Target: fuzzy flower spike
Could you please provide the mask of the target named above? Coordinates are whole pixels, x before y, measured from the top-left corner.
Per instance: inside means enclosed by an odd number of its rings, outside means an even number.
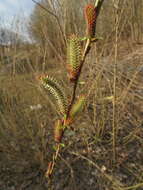
[[[81,51],[81,46],[80,42],[81,43],[78,37],[74,34],[72,34],[69,39],[68,41],[67,54],[67,68],[69,76],[70,81],[72,82],[76,81],[78,75],[80,70],[81,60],[82,56]]]
[[[96,7],[93,6],[95,5],[89,4],[85,7],[84,14],[85,12],[85,17],[87,25],[87,29],[86,32],[88,37],[90,38],[94,38],[95,34],[95,28],[97,15],[96,11]]]

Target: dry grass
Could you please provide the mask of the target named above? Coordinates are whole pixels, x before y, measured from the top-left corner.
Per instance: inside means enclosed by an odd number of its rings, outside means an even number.
[[[142,184],[143,178],[142,173],[143,169],[142,164],[142,148],[143,144],[142,135],[142,115],[143,111],[142,96],[142,84],[143,80],[141,71],[143,56],[141,52],[142,47],[138,46],[127,50],[131,52],[126,55],[122,54],[125,47],[124,45],[119,51],[119,57],[117,69],[116,96],[116,131],[116,163],[112,162],[113,156],[112,137],[113,107],[112,103],[113,99],[113,93],[114,59],[111,53],[108,57],[102,58],[99,53],[95,61],[94,56],[88,58],[89,65],[85,67],[86,72],[83,71],[83,75],[80,81],[86,83],[80,84],[80,92],[88,91],[89,95],[87,105],[84,112],[79,121],[74,125],[77,126],[74,132],[67,132],[64,142],[66,146],[60,156],[60,162],[56,169],[57,171],[54,177],[54,189],[64,189],[64,185],[69,189],[86,189],[90,187],[90,189],[116,189],[142,189]],[[1,104],[0,108],[1,126],[0,132],[1,136],[0,141],[0,153],[2,168],[1,174],[2,184],[7,188],[12,185],[17,186],[32,182],[29,188],[38,186],[38,182],[34,182],[36,179],[41,184],[41,188],[44,188],[46,181],[43,176],[47,163],[51,158],[54,144],[52,135],[53,133],[52,127],[56,116],[52,110],[51,105],[47,102],[47,98],[38,90],[34,72],[33,71],[28,74],[17,74],[14,76],[8,74],[1,76],[1,99],[0,97]],[[38,110],[31,110],[30,105],[34,106],[39,104],[43,106]],[[62,75],[59,67],[60,79],[64,80],[66,76]],[[56,70],[51,68],[49,72],[53,74]],[[66,88],[69,84],[63,83]],[[8,174],[6,168],[10,168]],[[95,48],[91,54],[95,52]],[[24,187],[28,189],[28,185]],[[79,185],[79,180],[82,181]],[[22,176],[19,178],[15,176]]]
[[[58,53],[49,60],[45,53],[48,48],[47,46],[25,46],[15,51],[11,50],[7,56],[11,59],[7,59],[9,67],[5,66],[5,55],[1,56],[0,65],[0,164],[0,189],[10,190],[15,189],[22,189],[29,190],[33,189],[76,190],[141,190],[143,189],[143,127],[143,75],[143,45],[135,43],[132,35],[125,43],[123,40],[125,34],[127,34],[127,28],[122,26],[117,32],[119,34],[124,31],[122,36],[116,35],[116,48],[115,45],[115,36],[110,36],[97,44],[87,58],[80,81],[78,92],[83,93],[88,92],[88,100],[85,109],[80,118],[73,126],[75,130],[66,132],[64,140],[65,147],[59,156],[59,160],[53,180],[53,186],[49,188],[47,180],[44,176],[45,170],[54,150],[53,129],[53,124],[57,116],[48,100],[47,96],[39,91],[36,76],[44,72],[57,75],[70,95],[69,86],[69,82],[65,79],[67,78],[64,67],[64,55]],[[139,33],[134,32],[134,36]]]

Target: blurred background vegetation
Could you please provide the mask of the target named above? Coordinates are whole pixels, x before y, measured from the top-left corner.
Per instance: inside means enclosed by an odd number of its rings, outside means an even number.
[[[54,177],[53,190],[79,190],[84,189],[97,190],[125,190],[129,189],[138,190],[142,190],[143,186],[143,154],[142,150],[143,146],[143,85],[143,0],[109,0],[104,2],[97,23],[97,37],[102,37],[94,46],[90,54],[87,58],[80,81],[78,93],[88,93],[88,100],[83,114],[80,119],[75,125],[76,127],[74,132],[67,132],[64,142],[66,146],[60,156],[60,161],[56,169],[57,171]],[[48,189],[48,184],[44,176],[45,170],[54,150],[53,129],[53,125],[58,116],[55,114],[54,106],[49,103],[49,98],[39,88],[37,77],[41,74],[46,73],[53,75],[60,80],[70,98],[70,84],[67,78],[66,69],[66,47],[68,36],[73,33],[78,34],[80,38],[85,36],[84,6],[88,3],[95,3],[91,0],[42,0],[37,4],[36,2],[28,24],[29,38],[27,41],[18,33],[6,30],[2,26],[0,29],[0,169],[0,187],[6,190],[14,188],[20,189]],[[116,128],[116,163],[113,164],[113,149],[112,145],[113,137],[113,124]]]
[[[72,33],[76,33],[81,35],[79,36],[85,36],[85,23],[83,13],[83,7],[89,2],[95,2],[93,1],[89,1],[85,0],[81,1],[71,0],[73,1],[67,0],[58,1],[56,0],[50,1],[44,0],[46,1],[41,1],[41,5],[48,10],[43,9],[37,4],[31,16],[31,23],[29,27],[32,36],[36,41],[43,45],[43,48],[47,44],[52,44],[48,46],[48,50],[52,50],[54,55],[56,50],[60,55],[63,55],[66,48],[66,38]],[[124,40],[131,39],[136,42],[141,42],[142,38],[143,27],[141,23],[143,19],[143,15],[142,11],[143,7],[143,1],[137,1],[133,0],[129,1],[125,0],[120,0],[118,7],[116,6],[117,1],[105,1],[98,21],[97,36],[101,36],[104,40],[108,40],[109,43],[112,40],[114,40],[115,28],[115,21],[116,13],[115,9],[118,8],[118,14],[120,15],[119,22],[119,36]]]

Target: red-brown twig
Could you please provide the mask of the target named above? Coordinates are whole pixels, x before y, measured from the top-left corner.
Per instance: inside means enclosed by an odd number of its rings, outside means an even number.
[[[69,104],[67,114],[65,120],[64,118],[64,123],[65,127],[63,132],[63,136],[66,129],[67,129],[66,125],[66,121],[68,120],[70,113],[71,110],[75,100],[76,96],[76,91],[78,83],[79,78],[81,74],[82,69],[87,55],[89,53],[91,44],[91,39],[87,39],[85,45],[85,47],[83,53],[81,62],[80,67],[76,80],[74,82],[73,86],[73,90],[71,100]],[[52,162],[50,162],[46,173],[46,177],[50,178],[53,172],[55,164],[56,164],[56,161],[61,148],[61,143],[59,142],[57,146],[56,152],[54,153]],[[98,12],[98,15],[102,4],[104,0],[101,0],[99,4],[100,5],[96,7]]]
[[[86,43],[85,48],[83,52],[83,56],[82,57],[80,69],[76,80],[74,83],[73,87],[73,91],[71,101],[69,105],[67,114],[66,119],[68,119],[69,115],[71,109],[73,104],[76,97],[76,91],[78,83],[79,78],[82,70],[83,65],[85,61],[86,56],[89,51],[90,45],[90,40],[88,39]],[[59,151],[60,153],[60,147],[61,149],[60,142],[57,146],[56,152],[54,153],[52,162],[50,162],[47,170],[45,174],[46,177],[50,178],[53,172],[55,164],[56,164],[56,161],[58,157]],[[64,132],[66,129],[65,127],[65,129]],[[65,122],[66,124],[66,121]]]

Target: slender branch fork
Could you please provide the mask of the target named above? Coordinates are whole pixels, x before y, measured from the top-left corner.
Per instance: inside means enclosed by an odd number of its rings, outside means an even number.
[[[78,83],[79,78],[81,74],[82,68],[85,61],[86,56],[89,51],[90,47],[90,43],[91,43],[89,39],[88,39],[85,46],[84,53],[83,53],[81,62],[79,72],[76,80],[73,86],[73,91],[71,101],[68,108],[67,117],[68,118],[70,112],[73,104],[76,97],[76,91]]]
[[[73,86],[73,90],[71,99],[70,104],[69,104],[67,113],[66,118],[64,121],[64,123],[66,123],[66,119],[68,119],[71,109],[76,97],[76,90],[78,85],[78,81],[81,74],[82,69],[87,55],[89,53],[91,44],[91,40],[89,39],[87,39],[85,45],[85,46],[82,57],[80,68],[78,75],[75,82],[74,82]],[[58,157],[58,155],[61,149],[61,144],[59,143],[58,142],[57,147],[55,154],[53,155],[53,159],[51,163],[49,164],[51,164],[48,168],[47,172],[46,173],[46,177],[48,177],[49,178],[49,182],[50,182],[50,178],[52,174],[56,163],[56,161]],[[97,15],[98,17],[103,1],[105,0],[96,0],[95,2],[95,6],[97,10]],[[65,132],[66,128],[65,129],[63,133]]]
[[[81,74],[82,68],[84,64],[86,56],[89,52],[91,43],[91,40],[89,39],[87,39],[83,53],[80,67],[79,73],[77,77],[77,79],[74,84],[73,88],[73,92],[71,101],[69,105],[68,110],[67,117],[68,117],[73,104],[76,96],[76,91],[79,78]],[[95,4],[94,5],[96,8],[97,13],[97,17],[98,17],[101,7],[104,1],[105,0],[95,0]]]
[[[80,77],[83,66],[87,55],[90,52],[91,42],[92,44],[91,39],[87,39],[85,45],[80,66],[79,72],[77,77],[73,85],[73,90],[71,99],[70,104],[69,104],[67,113],[66,117],[63,122],[64,122],[65,127],[66,125],[66,120],[68,119],[71,109],[76,97],[76,92],[78,84],[79,77]],[[47,170],[45,174],[46,175],[44,176],[49,178],[49,185],[51,181],[51,179],[50,181],[53,172],[54,170],[55,165],[60,151],[62,146],[61,147],[61,143],[57,143],[57,145],[55,153],[53,154],[53,158],[51,162],[49,164]],[[31,0],[38,5],[46,11],[55,17],[59,25],[61,32],[62,34],[62,30],[59,22],[58,16],[53,13],[36,1],[35,0]],[[102,4],[104,0],[95,0],[95,5],[97,13],[97,17],[98,17]],[[66,129],[66,127],[63,132],[63,135],[64,133]]]
[[[61,22],[60,24],[59,17],[58,16],[48,9],[40,3],[35,0],[31,0],[41,8],[50,14],[54,17],[55,17],[56,20],[60,30],[61,35],[63,39],[64,44],[66,44],[66,41],[63,30],[62,29]]]

